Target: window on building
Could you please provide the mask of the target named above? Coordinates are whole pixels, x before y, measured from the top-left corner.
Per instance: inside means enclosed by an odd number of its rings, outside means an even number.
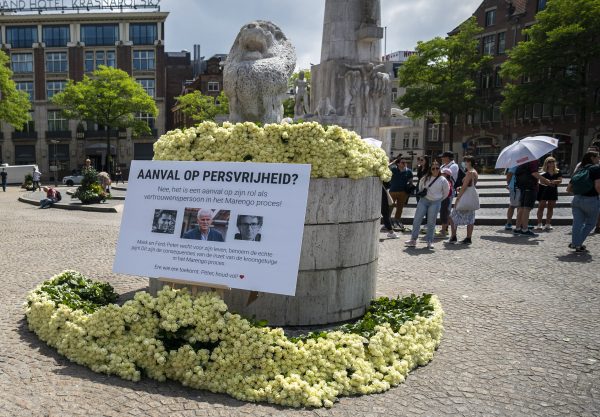
[[[16,83],[15,81],[16,88],[17,90],[26,92],[29,96],[29,100],[32,101],[34,100],[34,96],[33,83],[32,81],[17,81]]]
[[[65,131],[69,130],[68,124],[68,120],[63,116],[60,110],[48,110],[48,131],[52,132],[61,131]]]
[[[500,122],[501,120],[501,116],[500,103],[498,102],[496,103],[494,103],[492,112],[493,112],[492,118],[493,122]]]
[[[483,54],[488,55],[493,55],[495,52],[495,35],[489,35],[483,37]]]
[[[154,156],[153,145],[152,143],[134,143],[134,160],[152,160]]]
[[[46,68],[46,72],[52,73],[63,72],[67,72],[68,69],[67,64],[67,52],[46,52],[46,60],[45,64]]]
[[[155,118],[149,113],[137,113],[135,117],[139,120],[144,122],[148,125],[150,129],[154,129],[155,127]]]
[[[395,103],[398,98],[398,92],[396,87],[392,88],[391,97],[392,103]]]
[[[523,118],[526,119],[530,119],[532,114],[532,106],[530,105],[525,105],[524,107]]]
[[[562,116],[563,112],[563,110],[562,106],[558,105],[554,105],[553,108],[553,112],[552,110],[553,116]]]
[[[551,117],[552,115],[552,106],[546,103],[543,103],[542,108],[542,117]]]
[[[69,26],[43,26],[42,31],[43,42],[44,42],[46,47],[66,47],[68,42],[70,41],[70,30]]]
[[[502,81],[500,73],[500,67],[496,67],[494,71],[494,86],[497,87],[501,87],[502,85]]]
[[[535,118],[540,118],[542,114],[542,103],[535,103],[533,106],[533,113],[532,117]]]
[[[488,89],[492,87],[492,85],[494,77],[492,73],[486,71],[481,74],[481,88],[484,89]]]
[[[538,12],[544,10],[546,8],[546,4],[547,0],[537,0],[537,4],[536,11]]]
[[[137,81],[142,87],[146,92],[148,95],[154,98],[155,96],[155,80],[153,79],[138,79]]]
[[[36,163],[36,158],[35,145],[15,145],[15,165],[28,165]]]
[[[117,24],[100,24],[96,25],[81,25],[81,41],[85,43],[86,46],[114,46],[119,39],[119,32]]]
[[[391,132],[391,136],[392,148],[394,149],[398,149],[399,147],[399,145],[396,132]]]
[[[419,133],[417,132],[413,132],[412,139],[412,148],[414,149],[419,147]]]
[[[491,109],[490,107],[486,107],[481,110],[482,115],[481,116],[481,121],[483,122],[487,122],[491,121],[491,117],[492,117],[491,113]]]
[[[110,67],[116,67],[116,56],[114,50],[96,50],[94,51],[86,51],[84,58],[84,68],[85,72],[91,72],[97,69],[99,65],[104,65]]]
[[[63,169],[65,169],[61,167],[70,161],[69,154],[69,144],[48,144],[48,148],[49,162],[53,165],[58,162],[57,166],[58,165]]]
[[[10,44],[12,48],[32,48],[33,43],[38,43],[37,30],[37,26],[14,26],[12,27],[6,27],[6,41]]]
[[[491,26],[495,24],[496,13],[496,9],[492,9],[494,10],[490,10],[485,13],[485,25],[486,27]]]
[[[481,123],[481,110],[477,109],[474,111],[473,122],[474,124],[478,124]]]
[[[410,144],[410,134],[409,132],[405,132],[404,134],[403,141],[403,149],[405,149],[409,148]]]
[[[154,51],[150,50],[134,50],[133,55],[133,70],[155,70],[155,55]]]
[[[498,55],[505,54],[506,46],[506,32],[502,32],[497,34],[497,53]]]
[[[63,80],[51,80],[46,82],[46,96],[49,101],[55,94],[62,92],[65,88],[67,83]]]
[[[130,26],[130,41],[132,41],[134,45],[153,45],[158,38],[157,25],[155,24],[135,24],[131,23]]]
[[[14,73],[33,73],[33,55],[30,53],[12,53],[11,56],[11,68]]]
[[[220,90],[219,86],[219,82],[210,81],[209,83],[208,81],[208,91],[211,92],[219,92]]]

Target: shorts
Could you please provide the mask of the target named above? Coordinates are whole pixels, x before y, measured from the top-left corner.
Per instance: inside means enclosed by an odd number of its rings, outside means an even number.
[[[517,187],[513,189],[509,189],[509,205],[514,208],[515,207],[519,207],[520,205],[520,191]]]
[[[519,207],[527,208],[532,209],[534,206],[536,201],[537,193],[535,189],[519,189],[519,200],[520,204]]]

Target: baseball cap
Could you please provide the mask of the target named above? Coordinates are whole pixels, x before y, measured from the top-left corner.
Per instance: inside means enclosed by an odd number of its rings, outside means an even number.
[[[444,152],[437,156],[440,157],[447,157],[452,159],[454,156],[453,152],[447,151]]]

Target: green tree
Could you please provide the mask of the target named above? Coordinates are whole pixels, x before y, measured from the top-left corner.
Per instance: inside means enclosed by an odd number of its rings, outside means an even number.
[[[179,106],[184,115],[185,115],[195,122],[199,123],[205,121],[214,121],[217,115],[229,113],[229,102],[227,97],[222,90],[217,98],[209,95],[204,95],[199,91],[196,90],[190,93],[176,97]]]
[[[122,128],[131,128],[134,135],[151,132],[148,124],[135,117],[139,113],[146,113],[155,117],[159,114],[154,100],[135,80],[124,71],[112,67],[100,66],[90,77],[85,76],[82,81],[75,83],[70,79],[64,91],[53,96],[52,103],[61,107],[65,116],[70,119],[89,121],[106,127],[107,154],[105,164],[105,169],[110,170],[110,138],[111,130]]]
[[[284,117],[286,117],[293,118],[294,116],[295,103],[295,99],[290,97],[287,97],[283,102],[284,113]]]
[[[439,121],[444,117],[448,121],[449,133],[449,150],[453,149],[454,124],[455,116],[463,114],[479,105],[476,93],[476,77],[479,71],[485,70],[492,57],[481,55],[478,49],[479,41],[475,38],[482,30],[477,24],[473,17],[461,24],[456,33],[446,38],[437,37],[431,40],[423,42],[418,42],[415,55],[410,56],[399,71],[399,85],[406,88],[406,93],[396,101],[403,108],[409,107],[411,116],[418,118],[432,116]]]
[[[30,119],[29,112],[31,105],[27,92],[17,90],[15,83],[12,78],[13,73],[8,65],[9,59],[4,52],[0,50],[0,120],[4,121],[10,124],[18,130],[22,129],[24,124]]]
[[[592,73],[595,60],[595,71],[598,71],[598,62],[600,58],[600,0],[552,0],[547,2],[547,8],[536,15],[537,23],[525,31],[527,39],[519,44],[509,52],[509,58],[502,66],[501,75],[510,80],[503,90],[504,100],[501,107],[504,112],[511,112],[520,106],[543,103],[552,106],[566,106],[578,110],[578,157],[582,158],[584,147],[584,138],[588,123],[587,116],[590,110],[599,104],[593,102],[600,92],[600,80],[597,73]]]

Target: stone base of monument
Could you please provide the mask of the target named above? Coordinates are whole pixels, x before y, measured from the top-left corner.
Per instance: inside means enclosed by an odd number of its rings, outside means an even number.
[[[223,298],[230,310],[246,317],[254,317],[258,320],[266,320],[271,326],[303,326],[328,324],[360,317],[375,295],[380,223],[381,181],[376,176],[358,180],[344,179],[311,179],[308,198],[300,263],[295,296],[260,293],[254,301],[250,291],[234,289],[222,291]],[[154,293],[163,286],[158,279],[150,279],[150,292]]]

